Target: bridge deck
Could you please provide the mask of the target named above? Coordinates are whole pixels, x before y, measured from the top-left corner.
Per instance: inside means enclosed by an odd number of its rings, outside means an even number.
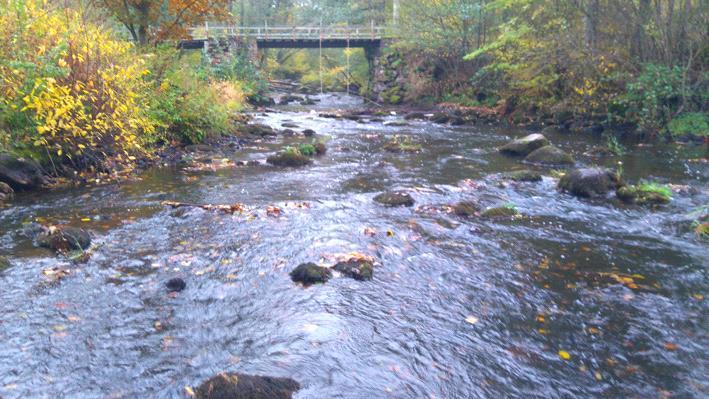
[[[315,48],[380,47],[382,39],[390,37],[387,28],[374,26],[368,27],[270,27],[240,27],[220,26],[214,27],[206,26],[189,29],[190,39],[180,41],[180,47],[184,49],[196,49],[203,48],[205,43],[210,39],[235,38],[255,39],[259,48]]]

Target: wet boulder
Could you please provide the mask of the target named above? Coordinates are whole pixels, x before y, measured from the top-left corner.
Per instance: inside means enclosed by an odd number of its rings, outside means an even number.
[[[415,202],[411,195],[404,192],[397,191],[393,192],[388,192],[382,193],[374,197],[374,201],[386,206],[391,207],[395,207],[404,206],[409,207],[413,206]]]
[[[282,151],[278,153],[267,158],[267,162],[272,165],[276,166],[287,167],[299,167],[309,165],[312,161],[309,157],[303,154],[295,148],[291,148]]]
[[[538,172],[531,170],[526,169],[512,172],[506,174],[505,177],[511,180],[519,182],[537,182],[542,181],[542,175]]]
[[[6,153],[0,153],[0,182],[5,183],[15,190],[29,190],[38,188],[47,183],[45,176],[39,164],[30,159],[19,157]]]
[[[550,143],[544,135],[536,133],[538,134],[532,134],[515,140],[499,148],[500,152],[507,155],[526,156],[540,148],[550,145]]]
[[[455,215],[462,217],[470,217],[476,215],[480,211],[480,207],[476,203],[469,201],[462,201],[453,206],[453,211]]]
[[[298,266],[292,271],[290,273],[291,279],[295,282],[301,283],[306,286],[319,283],[324,283],[332,277],[332,271],[328,268],[319,266],[313,263],[305,263]]]
[[[526,157],[524,161],[531,163],[545,165],[575,165],[575,160],[571,155],[564,151],[552,145],[548,145],[535,150]]]
[[[352,259],[352,260],[337,263],[333,268],[337,271],[347,276],[359,281],[371,280],[373,277],[373,265],[370,261],[362,259]]]
[[[449,122],[451,126],[461,126],[466,124],[466,122],[464,118],[457,116],[453,116],[455,117],[451,117],[450,122]]]
[[[8,184],[1,182],[0,183],[0,204],[1,204],[12,199],[14,195],[14,190]]]
[[[480,215],[485,218],[496,218],[513,217],[519,215],[519,213],[514,206],[510,205],[503,206],[490,208],[489,208]]]
[[[315,153],[318,157],[319,156],[326,154],[327,150],[327,148],[325,144],[321,142],[319,142],[315,144],[314,143]]]
[[[183,291],[186,287],[186,282],[181,278],[172,278],[166,282],[166,287],[169,293],[170,292],[178,292]]]
[[[294,129],[299,128],[299,125],[289,122],[285,122],[287,123],[283,123],[281,126],[285,128],[290,128]]]
[[[448,114],[441,112],[436,112],[438,113],[433,114],[429,120],[434,123],[441,124],[445,124],[449,122],[451,118]]]
[[[311,137],[315,135],[317,133],[314,130],[310,129],[306,129],[302,132],[305,137]]]
[[[41,232],[35,237],[35,242],[37,246],[50,249],[56,252],[67,253],[67,252],[85,250],[89,248],[91,244],[91,238],[88,232],[80,228],[51,226],[49,227],[43,227]]]
[[[204,382],[194,390],[196,399],[290,399],[300,388],[300,384],[294,380],[288,378],[284,378],[261,376],[256,376],[233,373],[221,373]]]
[[[251,124],[249,125],[245,125],[243,129],[244,133],[254,136],[261,137],[277,136],[277,132],[272,128],[270,126],[258,124]]]
[[[558,184],[558,188],[563,191],[578,197],[591,198],[593,197],[604,196],[621,185],[620,180],[614,171],[602,168],[595,167],[591,168],[575,169],[564,175],[560,180]]]

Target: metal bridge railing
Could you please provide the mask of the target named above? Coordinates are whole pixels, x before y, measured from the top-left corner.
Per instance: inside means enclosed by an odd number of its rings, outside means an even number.
[[[274,27],[265,26],[261,27],[212,26],[206,26],[189,28],[188,32],[192,40],[203,40],[211,38],[237,37],[254,38],[258,40],[344,40],[377,40],[393,36],[388,27],[374,26],[369,27],[363,26],[353,26],[345,27],[339,26],[317,27],[286,27],[282,26]]]

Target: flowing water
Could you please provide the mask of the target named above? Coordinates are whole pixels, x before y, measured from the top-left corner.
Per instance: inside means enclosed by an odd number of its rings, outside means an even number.
[[[707,204],[709,172],[704,147],[630,146],[627,155],[600,161],[613,167],[620,159],[627,179],[647,178],[689,186],[675,194],[672,204],[655,210],[624,206],[605,200],[580,200],[556,191],[552,176],[539,183],[513,183],[500,178],[501,173],[523,168],[519,160],[502,157],[494,148],[525,132],[482,126],[447,127],[419,121],[402,127],[317,117],[316,110],[286,106],[280,112],[257,116],[257,121],[278,127],[287,121],[317,131],[330,150],[310,167],[286,170],[265,165],[192,172],[167,168],[149,171],[137,181],[19,195],[12,207],[0,210],[0,249],[13,263],[0,273],[0,395],[4,398],[186,398],[186,389],[221,371],[290,377],[302,383],[296,398],[475,398],[704,397],[709,396],[707,318],[707,247],[689,230],[690,213]],[[75,264],[35,247],[19,233],[25,221],[76,225],[91,230],[96,245],[87,264]],[[373,281],[360,282],[342,276],[308,289],[292,283],[287,272],[309,260],[330,266],[334,255],[353,252],[372,255],[377,262]],[[516,219],[462,219],[447,211],[446,205],[469,199],[486,206],[513,203],[524,217]],[[245,203],[251,211],[234,215],[198,210],[177,212],[160,205],[165,200],[204,204]],[[252,143],[226,156],[239,160],[261,160],[285,144],[308,140],[281,137],[271,142]],[[371,199],[385,189],[407,189],[417,201],[413,208],[384,208]],[[602,142],[600,138],[557,135],[549,139],[577,155],[582,164],[592,161],[581,153]],[[404,135],[424,147],[419,153],[391,154],[380,148],[393,135]],[[325,94],[316,109],[359,107],[359,100]],[[187,280],[187,290],[169,296],[163,283],[177,275]],[[57,281],[47,270],[59,267],[70,273]],[[280,218],[266,215],[268,205],[282,208]]]

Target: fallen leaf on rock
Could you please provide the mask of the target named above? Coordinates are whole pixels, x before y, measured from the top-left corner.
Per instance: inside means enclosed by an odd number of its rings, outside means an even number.
[[[276,218],[280,217],[282,213],[282,211],[280,208],[273,206],[268,206],[266,210],[267,216],[273,217]]]
[[[674,351],[678,349],[678,345],[675,344],[670,342],[668,342],[664,344],[665,349],[670,351]]]

